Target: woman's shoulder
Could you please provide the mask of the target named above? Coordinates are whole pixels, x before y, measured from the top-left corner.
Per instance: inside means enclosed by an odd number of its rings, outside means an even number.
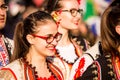
[[[91,48],[90,47],[90,45],[89,41],[88,41],[82,37],[72,37],[72,39],[71,40],[76,43],[77,43],[77,46],[78,44],[81,48],[84,53],[87,49]]]
[[[0,70],[0,80],[17,80],[16,77],[13,72],[10,68],[4,68]]]
[[[22,64],[22,63],[21,59],[16,59],[18,60],[15,60],[11,62],[7,65],[3,68],[8,68],[15,69],[21,66]]]
[[[85,52],[84,53],[80,58],[79,56],[79,58],[74,64],[72,67],[70,78],[70,80],[74,78],[75,79],[80,76],[83,76],[81,75],[85,72],[83,71],[86,71],[87,67],[93,63],[93,61],[97,59],[98,55],[100,55],[100,50],[99,45],[100,45],[98,41],[96,44]]]
[[[94,59],[90,58],[92,57],[87,54],[82,55],[74,64],[73,64],[70,75],[70,80],[76,79],[77,77],[81,76],[90,64],[92,64],[93,60]]]
[[[85,80],[83,79],[90,80],[94,80],[92,79],[101,80],[116,80],[115,77],[114,71],[112,66],[111,57],[110,55],[102,55],[92,63],[86,70],[81,77],[80,75],[79,78],[76,80]]]
[[[22,67],[23,66],[21,61],[22,60],[18,59],[14,61],[5,66],[6,67],[1,68],[0,73],[0,79],[10,80],[14,79],[13,80],[15,79],[16,80],[18,79],[16,78],[21,79],[17,77],[21,77],[21,75],[20,75],[23,70]],[[20,76],[17,76],[18,75]],[[6,77],[7,76],[9,77]]]

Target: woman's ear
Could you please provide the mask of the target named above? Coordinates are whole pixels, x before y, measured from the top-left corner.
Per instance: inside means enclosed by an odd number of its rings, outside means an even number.
[[[117,25],[115,29],[118,34],[120,35],[120,25]]]
[[[34,42],[34,37],[32,35],[28,34],[26,37],[27,41],[31,44],[35,43]]]

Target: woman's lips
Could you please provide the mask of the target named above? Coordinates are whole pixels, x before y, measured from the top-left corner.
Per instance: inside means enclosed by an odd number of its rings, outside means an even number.
[[[5,22],[5,19],[4,18],[0,18],[0,22]]]
[[[54,51],[56,51],[56,48],[49,48],[49,50]]]
[[[78,25],[78,22],[74,23],[77,25]]]

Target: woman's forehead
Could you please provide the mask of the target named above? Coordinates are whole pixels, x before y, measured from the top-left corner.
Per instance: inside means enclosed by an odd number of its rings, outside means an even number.
[[[43,24],[39,24],[37,25],[37,29],[46,33],[46,31],[52,30],[51,31],[58,29],[57,28],[57,24],[53,21],[49,21]]]
[[[78,4],[77,0],[62,0],[61,3],[62,7],[65,8],[69,9],[70,7],[70,9],[73,8],[79,8],[79,4]]]

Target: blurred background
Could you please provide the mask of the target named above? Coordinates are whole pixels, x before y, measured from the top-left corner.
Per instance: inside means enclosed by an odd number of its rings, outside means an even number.
[[[92,46],[96,43],[95,42],[99,40],[100,36],[100,19],[103,12],[111,2],[113,0],[78,0],[78,1],[80,4],[80,8],[82,8],[84,10],[83,15],[83,19],[81,24],[77,30],[71,31],[72,34],[76,36],[80,36],[83,37],[90,42],[91,47]],[[18,22],[22,20],[29,15],[29,14],[38,10],[45,10],[46,5],[48,0],[6,0],[4,1],[8,4],[9,8],[9,9],[7,13],[8,14],[7,18],[7,22],[4,30],[4,34],[8,37],[12,39],[13,39],[14,30],[17,22]]]

